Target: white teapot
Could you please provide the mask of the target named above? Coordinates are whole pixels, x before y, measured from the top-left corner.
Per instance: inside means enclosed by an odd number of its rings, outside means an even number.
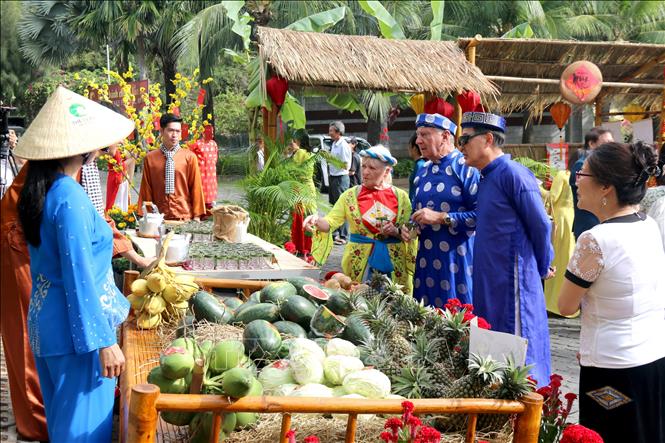
[[[144,216],[139,221],[139,234],[144,236],[155,237],[160,236],[160,227],[162,226],[164,219],[164,215],[158,212],[158,208],[150,202],[143,202],[143,210]],[[147,205],[149,205],[154,212],[147,212]]]
[[[165,257],[165,261],[168,263],[181,263],[187,259],[191,235],[192,234],[188,233],[183,235],[181,234],[173,234],[169,242],[167,251]]]

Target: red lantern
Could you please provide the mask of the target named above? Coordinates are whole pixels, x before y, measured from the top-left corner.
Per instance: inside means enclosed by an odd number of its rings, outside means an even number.
[[[483,108],[481,104],[481,99],[479,94],[474,91],[465,91],[457,96],[456,99],[461,109],[462,113],[469,112],[483,112]]]
[[[550,111],[551,115],[557,126],[561,130],[566,123],[571,113],[571,107],[567,104],[563,102],[557,102],[551,106]]]
[[[272,76],[266,83],[266,88],[267,92],[271,99],[278,107],[282,106],[285,100],[286,95],[288,88],[288,81],[278,76]]]
[[[440,97],[436,97],[426,103],[424,107],[424,112],[429,114],[433,114],[437,113],[446,117],[451,118],[454,112],[454,106],[449,103]]]

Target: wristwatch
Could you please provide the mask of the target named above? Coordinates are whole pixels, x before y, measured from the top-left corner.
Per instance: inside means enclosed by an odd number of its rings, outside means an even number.
[[[443,220],[443,224],[447,226],[451,226],[453,221],[453,219],[448,215],[450,214],[446,213]]]

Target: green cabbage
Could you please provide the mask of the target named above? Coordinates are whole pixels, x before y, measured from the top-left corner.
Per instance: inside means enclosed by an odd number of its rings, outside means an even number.
[[[322,363],[317,356],[307,352],[302,352],[293,355],[290,361],[293,373],[293,377],[297,383],[304,385],[310,383],[322,384],[324,380],[324,372]]]
[[[279,396],[289,396],[293,391],[299,387],[297,384],[284,384],[282,385],[277,387],[270,391],[265,392],[270,394],[268,395]]]
[[[289,356],[292,360],[295,355],[301,354],[309,354],[314,356],[322,363],[326,356],[325,353],[317,343],[311,340],[304,338],[297,338],[292,341],[290,345]]]
[[[341,385],[345,377],[349,374],[363,369],[364,365],[359,358],[343,355],[334,355],[326,357],[323,364],[324,370],[325,379],[334,385]]]
[[[272,390],[281,385],[286,384],[291,384],[295,383],[295,379],[293,377],[293,372],[289,360],[278,360],[262,369],[258,377],[265,390]]]
[[[383,373],[375,369],[364,369],[350,374],[345,377],[343,381],[343,385],[350,394],[358,394],[371,399],[379,399],[384,398],[390,394],[391,386],[390,379]]]
[[[348,393],[344,387],[342,386],[338,386],[331,389],[334,397],[341,397],[347,395]]]
[[[333,338],[327,343],[325,351],[327,356],[340,355],[354,357],[360,357],[360,352],[358,348],[352,343],[346,340],[337,338]]]
[[[330,388],[324,385],[316,383],[310,383],[302,386],[296,389],[289,394],[289,396],[296,397],[333,397],[333,390]]]

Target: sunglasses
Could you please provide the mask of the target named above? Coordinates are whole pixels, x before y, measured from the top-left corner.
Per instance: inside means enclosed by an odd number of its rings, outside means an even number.
[[[470,134],[463,135],[458,138],[458,144],[460,147],[466,145],[469,141],[475,137],[482,135],[484,135],[488,133],[488,131],[484,131],[486,132],[481,132],[469,135]]]

